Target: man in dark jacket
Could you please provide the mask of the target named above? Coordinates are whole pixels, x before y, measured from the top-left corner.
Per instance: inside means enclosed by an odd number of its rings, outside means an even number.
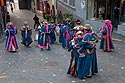
[[[34,22],[35,22],[34,27],[35,30],[36,28],[37,27],[40,25],[39,20],[39,19],[36,14],[33,18]],[[36,27],[36,25],[37,25],[37,26]]]

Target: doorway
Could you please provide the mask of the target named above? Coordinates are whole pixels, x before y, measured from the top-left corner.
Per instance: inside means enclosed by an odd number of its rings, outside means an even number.
[[[106,19],[110,19],[112,22],[114,30],[115,29],[117,29],[117,24],[118,26],[119,22],[120,17],[119,19],[120,9],[120,1],[122,0],[108,0],[106,4],[107,4],[107,12]]]
[[[26,9],[30,10],[31,8],[31,0],[19,0],[19,9]]]

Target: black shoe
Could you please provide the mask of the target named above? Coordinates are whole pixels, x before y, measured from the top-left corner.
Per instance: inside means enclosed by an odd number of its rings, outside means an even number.
[[[105,52],[107,52],[107,50],[102,50]]]
[[[49,48],[46,50],[50,50],[50,48]]]
[[[78,79],[85,80],[87,77],[86,76],[82,78],[80,78]]]
[[[90,75],[88,76],[86,77],[88,78],[92,78],[92,76]]]
[[[30,45],[26,45],[27,49],[29,46]]]
[[[61,47],[66,48],[64,46]]]

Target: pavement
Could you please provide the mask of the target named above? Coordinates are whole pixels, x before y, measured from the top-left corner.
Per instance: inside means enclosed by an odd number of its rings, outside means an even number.
[[[26,10],[20,10],[16,9],[15,8],[14,13],[10,13],[11,17],[11,20],[18,29],[17,39],[19,46],[19,48],[17,52],[15,53],[11,53],[6,51],[4,45],[5,47],[5,40],[2,42],[0,44],[0,83],[125,83],[125,52],[124,54],[125,44],[124,37],[118,35],[114,33],[112,34],[114,35],[113,38],[118,39],[123,41],[113,41],[113,43],[115,47],[114,51],[109,53],[103,51],[99,49],[99,45],[100,43],[97,44],[97,55],[98,61],[99,73],[95,75],[91,78],[85,79],[86,80],[81,80],[76,77],[70,77],[72,76],[66,74],[67,72],[70,60],[70,54],[67,50],[62,48],[61,44],[58,43],[58,39],[56,44],[51,45],[51,49],[50,51],[46,50],[41,51],[37,46],[37,43],[34,41],[29,48],[24,47],[20,42],[21,38],[20,31],[21,26],[22,26],[24,21],[28,21],[29,25],[33,28],[33,25],[34,23],[32,19],[34,15],[35,14],[30,11]],[[34,38],[34,33],[33,31],[32,38]]]

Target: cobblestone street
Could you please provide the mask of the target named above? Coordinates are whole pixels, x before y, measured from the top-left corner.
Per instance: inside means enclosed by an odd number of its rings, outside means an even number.
[[[1,42],[0,45],[0,83],[125,83],[125,42],[122,36],[118,36],[115,34],[116,36],[112,36],[118,38],[123,41],[119,41],[115,40],[113,41],[115,48],[115,49],[113,52],[107,53],[99,49],[99,42],[97,45],[97,53],[98,59],[99,73],[91,78],[89,78],[85,80],[81,80],[77,78],[72,77],[66,74],[67,72],[70,60],[70,53],[66,50],[68,49],[63,49],[61,45],[58,43],[52,45],[50,51],[45,50],[41,51],[37,46],[36,42],[33,42],[29,48],[24,47],[20,42],[21,38],[20,31],[21,26],[22,26],[24,21],[28,21],[29,24],[32,28],[33,30],[33,25],[34,23],[32,19],[34,15],[35,14],[30,11],[26,10],[18,10],[18,8],[14,10],[14,13],[10,13],[11,17],[11,20],[18,29],[17,39],[18,39],[19,48],[17,53],[11,53],[6,51],[5,48],[5,41]],[[33,32],[32,38],[34,38],[34,34]]]

